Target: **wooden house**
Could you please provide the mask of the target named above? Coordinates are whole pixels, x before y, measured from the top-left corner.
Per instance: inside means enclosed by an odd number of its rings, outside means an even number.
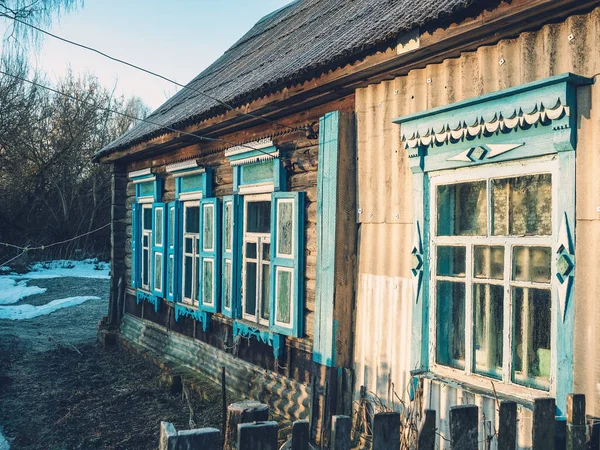
[[[497,398],[516,399],[520,406],[519,446],[528,447],[531,400],[549,396],[557,398],[557,416],[564,415],[567,392],[586,393],[590,415],[600,416],[600,359],[593,345],[600,332],[599,279],[596,274],[600,259],[600,91],[594,81],[600,70],[600,1],[564,0],[463,1],[459,0],[361,0],[347,1],[299,0],[265,17],[219,59],[140,124],[96,154],[96,159],[113,167],[111,321],[125,339],[178,364],[196,368],[217,381],[224,366],[233,391],[263,401],[290,418],[311,418],[313,439],[325,439],[331,414],[350,414],[357,400],[377,401],[398,408],[398,398],[419,408],[437,409],[440,433],[447,433],[449,407],[470,402],[480,406],[482,428],[495,428]]]

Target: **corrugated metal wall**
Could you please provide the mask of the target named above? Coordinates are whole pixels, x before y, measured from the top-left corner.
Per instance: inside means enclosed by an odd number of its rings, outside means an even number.
[[[407,154],[399,140],[399,127],[391,123],[393,118],[443,105],[558,74],[568,72],[591,77],[600,72],[600,8],[588,14],[571,17],[562,23],[547,25],[538,31],[524,33],[517,38],[500,42],[423,69],[412,71],[406,76],[357,90],[356,105],[358,128],[358,214],[360,226],[357,308],[357,329],[355,350],[356,390],[364,384],[385,400],[388,373],[399,383],[407,382],[410,360],[406,353],[410,349],[411,305],[409,253],[412,242],[412,180]],[[579,94],[587,105],[581,108],[579,145],[577,151],[577,256],[575,300],[576,322],[575,390],[588,395],[588,412],[600,416],[600,359],[594,345],[600,335],[600,307],[596,306],[600,285],[597,269],[600,265],[600,213],[600,151],[599,147],[600,117],[600,87],[584,88]],[[466,394],[451,388],[442,387],[428,387],[432,407],[444,409],[464,400]],[[491,411],[486,399],[475,399]]]

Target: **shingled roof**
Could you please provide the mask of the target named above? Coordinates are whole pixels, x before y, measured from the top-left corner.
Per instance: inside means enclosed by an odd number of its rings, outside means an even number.
[[[390,42],[400,34],[448,18],[462,10],[489,2],[478,0],[299,0],[263,18],[215,62],[190,82],[188,86],[235,106],[295,83],[303,81],[337,65],[349,62],[353,56],[363,54],[369,50]],[[210,117],[224,110],[221,104],[189,89],[182,89],[148,117],[152,122],[177,129]],[[165,128],[142,122],[98,152],[96,158],[167,133]]]

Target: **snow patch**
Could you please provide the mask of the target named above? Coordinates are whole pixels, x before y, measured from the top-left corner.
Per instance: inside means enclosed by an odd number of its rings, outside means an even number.
[[[90,278],[99,279],[110,279],[110,263],[99,262],[95,259],[82,260],[84,261],[60,260],[38,263],[32,265],[29,273],[22,275],[10,275],[15,279],[45,279],[65,277]]]
[[[30,319],[44,315],[46,315],[63,308],[79,305],[89,300],[100,300],[100,297],[92,296],[79,296],[55,300],[44,305],[39,306],[35,306],[27,304],[12,306],[4,306],[0,307],[0,319],[17,320],[21,320]],[[3,450],[1,446],[0,450]]]
[[[16,303],[28,296],[45,293],[47,289],[34,286],[27,286],[27,281],[22,281],[18,282],[14,279],[10,277],[0,277],[0,305],[8,305]],[[2,450],[1,446],[0,450]]]

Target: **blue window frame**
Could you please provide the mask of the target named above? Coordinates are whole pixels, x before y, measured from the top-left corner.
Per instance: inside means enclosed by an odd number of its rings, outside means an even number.
[[[167,203],[167,232],[168,234],[166,248],[166,269],[165,273],[166,281],[166,298],[171,302],[179,301],[179,292],[180,284],[178,281],[180,277],[180,272],[181,238],[181,205],[179,201]]]
[[[239,208],[239,196],[235,195],[223,197],[222,216],[222,278],[221,297],[222,313],[230,318],[234,318],[238,317],[238,302],[235,300],[239,291],[237,274],[240,269],[240,256],[238,245],[238,232],[237,234],[239,216],[238,212]]]

